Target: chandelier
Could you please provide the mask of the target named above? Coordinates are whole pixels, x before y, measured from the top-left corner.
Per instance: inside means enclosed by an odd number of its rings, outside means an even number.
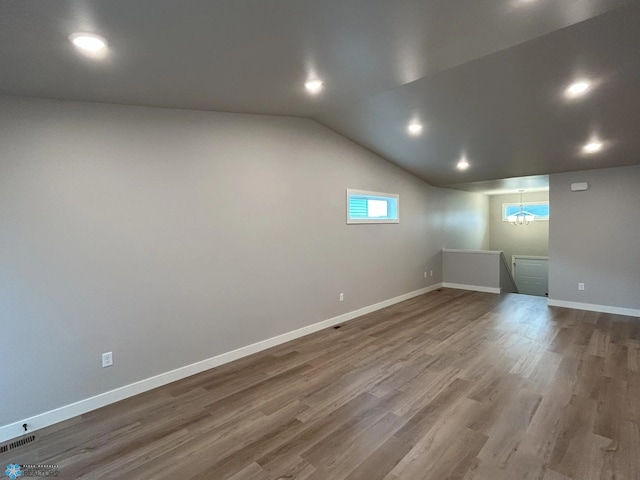
[[[525,190],[519,190],[520,194],[520,208],[519,212],[513,215],[510,215],[507,219],[511,224],[516,225],[527,225],[534,221],[534,216],[524,210],[523,206],[522,195]]]

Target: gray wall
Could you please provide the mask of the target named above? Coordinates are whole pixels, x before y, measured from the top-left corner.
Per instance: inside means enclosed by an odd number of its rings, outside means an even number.
[[[636,309],[640,309],[640,166],[625,167],[558,174],[550,176],[550,199],[553,210],[550,223],[549,266],[549,299]],[[580,192],[570,192],[570,184],[575,182],[589,182],[589,190]],[[577,287],[579,282],[585,283],[585,291],[579,291]]]
[[[446,243],[443,247],[454,249],[466,249],[470,245],[478,245],[473,249],[488,249],[490,236],[489,231],[489,197],[482,194],[476,194],[472,196],[460,195],[460,191],[448,189],[440,189],[442,204],[440,211],[435,214],[442,217],[444,230],[446,234]]]
[[[434,188],[317,123],[305,119],[160,109],[0,97],[0,328],[4,346],[0,351],[0,426],[15,421],[433,284],[441,281],[441,247],[486,248],[488,201],[485,196]],[[388,225],[345,225],[345,188],[400,193],[401,223]],[[115,366],[101,369],[100,353],[113,350]],[[433,269],[435,276],[423,279],[423,272]],[[338,292],[345,292],[345,302],[338,302]]]
[[[498,252],[484,251],[485,252],[443,251],[443,281],[449,283],[480,287],[497,288],[501,288],[500,277],[500,265],[501,261]]]
[[[491,195],[490,200],[490,249],[504,251],[507,262],[511,267],[512,258],[514,254],[538,256],[548,256],[549,228],[549,221],[535,221],[525,226],[515,226],[507,222],[502,222],[502,203],[520,203],[520,194],[507,194],[505,195]],[[549,192],[524,192],[522,201],[549,201]]]

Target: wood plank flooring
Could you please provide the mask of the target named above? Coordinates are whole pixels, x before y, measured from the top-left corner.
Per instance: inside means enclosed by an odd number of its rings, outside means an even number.
[[[328,329],[101,409],[40,431],[37,442],[1,455],[0,463],[58,464],[61,478],[81,479],[348,480],[539,480],[640,479],[640,318],[547,307],[545,298],[512,295],[498,295],[442,289],[356,319],[337,329]]]

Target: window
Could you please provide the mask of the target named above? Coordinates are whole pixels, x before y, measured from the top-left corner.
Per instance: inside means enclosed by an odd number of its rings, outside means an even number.
[[[399,195],[366,191],[347,189],[347,224],[374,223],[399,223]]]
[[[534,216],[534,220],[549,220],[550,211],[549,202],[523,202],[523,207],[525,214]],[[514,215],[520,212],[520,203],[502,203],[503,211],[502,220],[507,222],[509,216]]]

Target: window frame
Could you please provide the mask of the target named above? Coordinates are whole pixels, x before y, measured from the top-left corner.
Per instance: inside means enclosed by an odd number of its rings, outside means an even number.
[[[521,202],[507,202],[502,204],[502,222],[509,222],[508,217],[506,214],[506,208],[514,206],[519,207]],[[529,202],[522,202],[523,207],[526,213],[526,207],[530,205],[546,205],[550,207],[550,201],[531,201]],[[535,216],[534,214],[534,221],[549,221],[550,215],[545,217]]]
[[[359,224],[396,224],[400,223],[400,203],[399,194],[395,194],[362,190],[346,188],[346,222],[348,225]],[[350,198],[352,195],[356,196],[375,197],[374,200],[382,198],[391,199],[395,200],[396,208],[396,218],[351,218],[350,213]]]

